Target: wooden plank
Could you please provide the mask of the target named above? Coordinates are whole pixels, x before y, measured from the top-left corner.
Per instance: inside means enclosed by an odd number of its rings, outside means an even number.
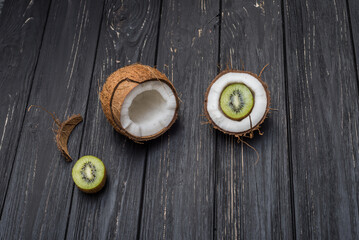
[[[348,0],[348,8],[349,22],[351,29],[350,28],[352,40],[354,46],[353,46],[355,54],[355,60],[357,71],[357,77],[358,79],[359,65],[359,1],[353,0]]]
[[[3,6],[4,4],[4,0],[0,0],[0,14],[1,16]]]
[[[84,194],[75,188],[67,237],[69,239],[135,239],[137,235],[137,226],[139,221],[142,186],[147,146],[135,143],[114,131],[104,116],[99,99],[98,93],[107,78],[111,73],[119,68],[132,63],[139,62],[153,66],[155,62],[155,55],[160,14],[160,1],[139,1],[128,0],[124,1],[109,1],[105,6],[103,21],[89,101],[86,126],[80,155],[92,154],[101,158],[106,166],[108,179],[106,186],[101,192],[93,196]]]
[[[358,89],[350,31],[348,23],[347,7],[345,1],[334,1],[319,0],[315,1],[285,1],[285,23],[287,58],[289,107],[290,107],[290,122],[292,149],[296,233],[297,239],[359,239],[358,195],[358,166],[359,153],[358,147],[359,143],[358,132],[359,118]]]
[[[52,131],[52,120],[44,111],[34,109],[26,113],[23,127],[15,159],[14,168],[5,202],[3,214],[0,224],[0,239],[22,239],[26,238],[39,239],[63,239],[65,235],[72,194],[73,184],[71,173],[72,163],[67,163],[57,150]],[[57,0],[52,1],[42,47],[29,100],[29,104],[41,105],[57,114],[60,119],[64,119],[68,116],[77,113],[85,114],[101,19],[103,3],[102,1],[67,1]],[[71,136],[69,144],[70,154],[76,159],[79,153],[83,124],[80,124]],[[26,76],[27,72],[21,73]]]
[[[142,218],[140,239],[212,239],[213,235],[214,189],[214,165],[215,133],[208,125],[201,125],[201,121],[206,121],[203,115],[204,94],[211,80],[215,77],[217,70],[218,46],[218,14],[219,6],[217,1],[163,1],[158,54],[158,68],[165,73],[174,84],[180,95],[181,101],[179,112],[179,119],[169,131],[159,139],[154,140],[149,146]]]
[[[49,7],[49,1],[38,0],[30,1],[12,1],[8,0],[3,8],[0,20],[0,64],[1,68],[0,73],[0,159],[2,166],[0,169],[0,211],[2,212],[4,201],[13,164],[22,125],[25,113],[25,109],[30,91],[36,66]]]
[[[268,62],[269,66],[264,72],[262,78],[268,85],[271,95],[271,107],[279,110],[271,113],[262,126],[261,131],[265,133],[262,137],[256,132],[253,139],[243,139],[257,150],[260,158],[257,163],[257,155],[253,150],[244,144],[237,142],[236,138],[218,132],[216,158],[217,171],[216,190],[216,226],[217,230],[216,239],[291,239],[293,233],[290,194],[290,178],[288,160],[288,152],[286,118],[284,60],[281,6],[281,1],[240,1],[224,0],[222,6],[221,45],[220,60],[222,70],[231,65],[235,69],[242,69],[242,63],[245,70],[258,74]]]

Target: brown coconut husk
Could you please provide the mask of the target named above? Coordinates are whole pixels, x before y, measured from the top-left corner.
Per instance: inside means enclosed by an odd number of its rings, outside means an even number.
[[[54,129],[55,134],[56,132],[56,137],[55,137],[57,145],[58,148],[67,161],[72,161],[72,159],[70,155],[69,156],[68,145],[68,141],[69,137],[73,130],[79,123],[83,121],[83,117],[79,114],[77,114],[70,117],[59,125],[58,124],[58,129]]]
[[[28,108],[28,112],[32,107],[36,107],[40,108],[49,114],[52,118],[53,119],[56,126],[56,127],[52,129],[55,134],[55,141],[59,150],[69,163],[72,159],[69,153],[67,143],[68,145],[68,140],[73,130],[79,123],[83,121],[83,117],[79,114],[73,115],[63,122],[60,121],[56,116],[56,115],[50,112],[41,106],[32,105]]]
[[[254,134],[254,131],[258,131],[259,135],[263,135],[263,132],[260,131],[260,127],[266,118],[268,113],[270,109],[270,92],[266,83],[262,81],[261,76],[261,75],[263,71],[268,65],[268,63],[261,71],[259,75],[257,75],[251,72],[247,71],[238,70],[230,69],[225,70],[218,74],[215,78],[211,83],[208,88],[205,95],[204,109],[205,115],[209,122],[213,127],[214,128],[226,134],[232,135],[239,139],[238,140],[243,142],[242,137],[246,137],[253,138]],[[242,132],[231,132],[221,128],[217,125],[214,122],[211,118],[207,110],[207,106],[208,98],[209,91],[214,83],[222,76],[226,74],[231,72],[238,73],[246,73],[251,75],[257,79],[263,86],[265,90],[267,97],[267,102],[266,111],[259,123],[254,126],[252,126],[249,130]],[[249,144],[245,142],[244,142],[247,146]]]
[[[179,100],[178,95],[171,81],[162,73],[156,69],[149,66],[138,64],[134,64],[119,69],[110,75],[107,79],[100,94],[100,99],[105,116],[116,131],[137,142],[147,141],[158,137],[168,130],[173,124],[177,118],[177,114],[179,106]],[[160,81],[169,86],[173,91],[176,98],[176,103],[177,103],[174,116],[170,124],[158,133],[144,137],[137,137],[127,132],[121,125],[120,118],[121,108],[126,97],[137,85],[148,81]]]

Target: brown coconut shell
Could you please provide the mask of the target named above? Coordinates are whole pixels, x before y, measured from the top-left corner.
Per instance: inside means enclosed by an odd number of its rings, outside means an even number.
[[[68,148],[68,140],[73,130],[77,125],[83,121],[83,117],[79,114],[77,114],[70,117],[66,120],[58,125],[58,129],[53,129],[56,134],[55,139],[59,150],[66,159],[68,161],[72,161],[72,159],[69,153]]]
[[[100,94],[100,99],[105,116],[116,131],[128,137],[136,142],[141,142],[150,140],[158,137],[168,130],[173,124],[177,118],[177,116],[179,105],[179,100],[178,95],[171,81],[162,73],[156,69],[146,65],[134,64],[119,69],[110,75],[107,79]],[[137,137],[127,132],[122,126],[120,120],[121,108],[126,97],[136,86],[148,81],[160,81],[169,86],[173,90],[176,100],[176,107],[174,117],[168,126],[157,133],[146,137]]]
[[[267,85],[264,81],[262,81],[261,77],[251,72],[247,71],[235,70],[231,69],[229,70],[225,70],[218,74],[215,78],[211,83],[208,88],[205,95],[204,108],[205,115],[209,122],[213,127],[214,128],[226,134],[233,135],[238,138],[243,137],[247,137],[252,138],[253,136],[253,132],[257,130],[261,136],[263,133],[260,132],[260,126],[264,121],[270,109],[270,92]],[[210,90],[212,86],[219,78],[225,74],[230,73],[230,72],[239,73],[245,73],[249,74],[257,79],[263,86],[265,90],[267,97],[267,104],[265,113],[259,123],[254,126],[252,126],[249,130],[242,132],[231,132],[221,128],[217,125],[215,123],[211,118],[209,114],[207,109],[208,95]]]
[[[57,126],[53,128],[53,132],[55,133],[55,141],[59,150],[66,159],[66,161],[71,162],[72,160],[68,150],[68,140],[73,130],[77,125],[83,121],[83,117],[79,114],[73,115],[63,122],[62,122],[56,117],[55,113],[52,113],[48,111],[48,110],[41,106],[35,105],[31,105],[28,109],[29,112],[32,107],[36,107],[41,109],[48,113],[52,118],[54,122]]]

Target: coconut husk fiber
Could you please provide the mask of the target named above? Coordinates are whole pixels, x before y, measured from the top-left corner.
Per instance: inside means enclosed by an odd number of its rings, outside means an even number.
[[[57,145],[57,147],[64,157],[65,157],[66,161],[72,161],[72,158],[69,153],[68,146],[68,140],[73,130],[79,123],[83,121],[83,117],[79,114],[73,115],[63,122],[60,121],[56,116],[56,115],[50,112],[46,109],[40,106],[32,105],[28,108],[28,112],[32,107],[35,107],[40,108],[46,112],[51,116],[53,120],[56,125],[53,129],[53,131],[55,134],[55,141]]]

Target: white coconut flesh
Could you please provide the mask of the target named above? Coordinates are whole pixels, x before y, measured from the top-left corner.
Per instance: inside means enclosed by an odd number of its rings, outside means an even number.
[[[250,74],[246,73],[229,72],[223,75],[217,79],[217,81],[213,83],[209,91],[207,98],[207,111],[210,117],[215,124],[220,128],[226,131],[235,133],[239,133],[244,132],[249,130],[258,124],[262,119],[266,112],[267,106],[267,95],[263,85],[259,80]],[[223,112],[220,107],[219,103],[221,94],[225,88],[229,85],[235,83],[241,83],[247,86],[252,92],[254,99],[254,104],[252,110],[249,115],[244,118],[240,120],[234,120],[227,117]]]
[[[165,82],[157,81],[147,81],[136,86],[126,97],[121,108],[120,119],[122,127],[130,134],[137,137],[147,137],[161,132],[164,128],[168,127],[172,121],[176,112],[177,103],[175,95],[173,91]]]

